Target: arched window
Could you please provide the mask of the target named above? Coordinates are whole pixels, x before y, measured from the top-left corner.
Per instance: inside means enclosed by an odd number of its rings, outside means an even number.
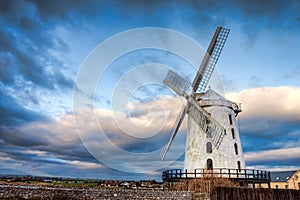
[[[241,164],[239,160],[237,163],[239,172],[241,172]]]
[[[230,113],[229,116],[229,121],[231,126],[233,123],[232,119],[232,115]]]
[[[207,153],[212,153],[212,143],[211,142],[207,142],[206,145]]]
[[[233,128],[231,128],[232,138],[235,139],[235,133]]]
[[[213,161],[211,159],[207,159],[207,170],[212,170],[213,168]]]
[[[238,147],[236,143],[234,144],[235,154],[238,155]]]

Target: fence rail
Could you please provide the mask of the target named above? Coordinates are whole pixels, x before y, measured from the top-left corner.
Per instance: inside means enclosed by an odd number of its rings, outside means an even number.
[[[267,183],[269,184],[271,180],[270,172],[268,171],[257,170],[251,169],[232,169],[222,168],[218,168],[216,169],[209,170],[205,169],[196,169],[193,171],[184,170],[180,169],[167,170],[163,172],[162,177],[163,181],[166,182],[175,182],[184,179],[205,178],[211,177],[218,178],[227,178],[242,182],[259,183]]]

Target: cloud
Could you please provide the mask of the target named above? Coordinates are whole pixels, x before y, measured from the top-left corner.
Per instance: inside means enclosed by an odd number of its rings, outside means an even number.
[[[234,101],[241,102],[243,111],[239,115],[239,123],[241,136],[243,144],[243,148],[245,152],[258,151],[276,148],[283,148],[299,146],[300,142],[299,138],[300,136],[300,127],[299,123],[300,119],[300,88],[285,86],[280,87],[267,87],[246,89],[238,93],[230,93],[226,94],[226,97]]]
[[[1,26],[3,27],[0,32],[0,56],[4,61],[0,62],[0,81],[5,84],[14,85],[17,76],[21,76],[26,81],[30,81],[38,86],[45,87],[52,90],[62,87],[71,89],[73,85],[73,81],[66,75],[61,67],[63,65],[63,61],[56,56],[51,54],[51,52],[67,52],[68,48],[67,44],[62,39],[55,35],[52,31],[55,25],[54,23],[43,24],[35,14],[35,12],[31,5],[23,1],[1,1],[1,8],[4,10],[0,14],[3,18],[0,19]],[[46,67],[51,67],[55,73],[51,74],[47,73]]]
[[[226,94],[226,97],[234,101],[242,102],[243,110],[240,117],[244,119],[255,118],[282,119],[286,121],[300,121],[300,88],[285,86],[281,87],[270,87],[256,88],[246,89],[238,93],[230,93]]]
[[[275,149],[263,151],[251,152],[245,154],[245,159],[247,163],[247,164],[254,165],[259,165],[268,163],[269,165],[272,164],[278,164],[287,165],[295,163],[300,163],[300,147],[292,147],[294,148],[289,148]]]
[[[62,166],[63,170],[67,168],[71,170],[70,174],[77,170],[99,169],[103,171],[103,163],[100,163],[87,152],[77,134],[75,128],[72,114],[64,114],[49,121],[28,123],[11,130],[2,131],[0,135],[2,145],[0,149],[3,155],[2,157],[5,162],[16,163],[25,163],[34,161],[38,172],[42,174],[54,173],[47,167],[54,166]],[[138,111],[138,115],[133,115],[102,109],[95,109],[95,114],[97,117],[102,129],[113,143],[130,152],[150,152],[159,148],[163,145],[167,135],[175,120],[178,113],[178,100],[174,97],[165,97],[163,98],[145,102],[135,102],[135,104],[128,104],[128,108],[133,112]],[[298,108],[296,103],[293,108],[273,113],[270,121],[271,126],[265,128],[258,134],[253,134],[251,130],[245,130],[246,126],[242,126],[241,134],[248,131],[249,137],[245,139],[246,145],[246,151],[245,158],[249,166],[260,166],[264,165],[271,166],[284,166],[298,162],[299,156],[297,152],[300,141],[294,139],[300,137],[300,132],[294,129],[294,125],[288,133],[270,134],[272,140],[261,137],[269,130],[272,129],[272,119],[281,118],[289,114],[288,119],[294,121],[293,117],[297,116],[289,112]],[[291,103],[295,102],[292,97],[286,97],[293,94],[299,90],[296,88],[281,88],[264,88],[248,89],[237,94],[229,96],[243,102],[244,108],[251,102],[255,101],[263,95],[263,99],[267,100],[274,99],[274,94],[280,94],[283,100]],[[99,133],[99,126],[90,122],[86,112],[79,113],[80,119],[77,124],[77,128],[93,135]],[[138,138],[125,134],[123,130],[115,123],[124,123],[120,127],[133,128],[134,134],[142,134],[136,136],[149,136],[151,130],[163,127],[160,129],[160,134],[147,138]],[[136,159],[135,162],[145,165],[145,170],[152,167],[147,164],[158,165],[157,158],[148,157],[141,160]],[[170,150],[169,156],[173,156],[175,151],[179,151],[184,152],[184,138],[179,134],[177,138],[180,138],[181,142],[175,141],[176,147]],[[255,107],[251,107],[239,115],[246,115],[240,120],[255,120],[257,113],[250,109],[259,109]],[[273,108],[260,107],[259,121],[263,116],[270,118],[269,113]],[[110,153],[108,148],[106,156],[113,158],[117,163],[125,159]],[[122,163],[124,167],[134,171],[135,166]],[[126,125],[129,121],[136,126],[134,128]],[[121,116],[118,122],[115,122],[115,115]],[[281,102],[268,104],[277,107]],[[97,141],[101,145],[107,145],[105,142]],[[140,131],[136,131],[136,127],[140,128]],[[273,148],[278,148],[275,150],[268,150]],[[46,167],[38,167],[44,165]],[[95,173],[100,173],[96,170]]]
[[[178,99],[175,97],[165,96],[151,101],[131,103],[127,104],[127,108],[122,108],[126,111],[123,112],[115,110],[109,110],[98,108],[92,111],[97,118],[98,125],[91,121],[90,115],[91,111],[87,110],[82,110],[77,113],[75,113],[76,125],[80,133],[88,132],[96,134],[97,131],[103,131],[109,139],[119,146],[127,150],[139,152],[142,151],[147,152],[156,150],[162,146],[168,137],[168,134],[171,130],[179,113],[180,104],[182,99]],[[186,128],[186,123],[181,126]]]
[[[24,108],[23,105],[19,104],[15,99],[8,95],[3,91],[2,92],[1,84],[0,87],[0,97],[1,95],[0,104],[0,117],[1,115],[0,122],[0,128],[1,130],[1,126],[15,126],[26,123],[34,121],[42,121],[47,119],[47,117],[42,114],[35,112],[35,111]]]
[[[102,12],[103,6],[104,8],[105,3],[101,1],[97,1],[89,0],[83,2],[79,0],[76,0],[71,2],[67,0],[55,0],[51,2],[46,1],[32,0],[27,0],[27,2],[30,2],[36,9],[36,11],[39,17],[43,20],[48,21],[60,19],[60,20],[64,21],[73,17],[73,15],[79,14],[84,15],[91,15],[100,14],[96,12]]]
[[[1,145],[0,150],[4,163],[10,163],[10,165],[21,163],[28,166],[28,173],[35,169],[35,174],[48,174],[51,172],[50,167],[71,168],[70,174],[77,170],[84,170],[96,169],[95,174],[104,169],[108,170],[101,161],[97,161],[85,148],[76,131],[72,114],[65,114],[51,120],[43,121],[35,121],[15,127],[14,129],[9,128],[0,130]],[[175,97],[166,97],[163,99],[158,99],[147,102],[142,102],[129,106],[133,110],[137,109],[140,110],[139,116],[129,117],[123,113],[116,113],[122,116],[120,123],[124,123],[124,125],[130,120],[141,130],[134,133],[146,136],[152,130],[146,128],[149,126],[155,129],[163,127],[161,131],[156,135],[145,138],[138,138],[125,134],[114,121],[114,115],[113,111],[101,109],[96,109],[95,113],[104,132],[111,142],[128,152],[135,153],[145,153],[154,151],[160,149],[165,143],[165,141],[178,113],[176,99]],[[150,169],[154,166],[160,166],[161,162],[159,155],[155,158],[150,156],[146,157],[136,157],[132,160],[126,158],[122,155],[114,154],[105,140],[97,140],[96,143],[104,148],[106,152],[101,155],[112,159],[125,170],[129,169],[136,173],[141,172],[135,165],[143,166],[144,170]],[[75,125],[81,131],[92,136],[91,141],[98,135],[100,130],[98,125],[89,123],[88,118],[85,112],[81,112],[80,117],[81,121]],[[172,151],[184,152],[184,145],[177,145],[178,141],[174,141],[176,148],[170,150],[170,158],[176,154]],[[182,135],[178,135],[177,139],[182,142]],[[161,105],[157,111],[155,105]],[[0,171],[4,169],[0,165]],[[57,174],[61,173],[58,169]],[[166,123],[162,123],[165,119]],[[107,158],[101,157],[105,160]]]
[[[70,92],[73,86],[73,78],[65,67],[65,62],[58,54],[66,53],[68,50],[68,46],[63,39],[53,33],[54,23],[43,23],[36,15],[34,8],[26,1],[1,1],[0,23],[2,28],[0,32],[0,92],[1,96],[0,105],[1,110],[0,113],[1,118],[0,123],[0,128],[3,126],[17,126],[28,122],[44,120],[49,117],[45,115],[51,115],[49,111],[42,108],[48,106],[53,102],[53,96],[62,96]],[[47,92],[51,93],[51,96],[46,95]]]

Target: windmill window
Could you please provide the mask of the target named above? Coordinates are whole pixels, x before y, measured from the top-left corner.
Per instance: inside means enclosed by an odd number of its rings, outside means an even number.
[[[207,153],[212,153],[212,143],[211,142],[207,142],[206,146],[207,150]]]
[[[229,120],[231,126],[233,123],[232,119],[232,115],[229,114]]]
[[[280,188],[278,186],[278,185],[275,185],[276,189]]]
[[[280,178],[279,175],[278,177],[276,177],[277,182]]]
[[[235,133],[233,128],[231,128],[232,138],[235,139]]]
[[[207,159],[207,170],[212,170],[213,168],[213,163],[212,159]]]
[[[238,171],[241,172],[241,165],[239,160],[237,163],[238,167]]]
[[[238,147],[236,143],[234,144],[235,154],[238,155]]]

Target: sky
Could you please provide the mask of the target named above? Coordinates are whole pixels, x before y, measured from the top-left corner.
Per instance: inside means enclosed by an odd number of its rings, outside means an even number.
[[[217,64],[217,80],[223,83],[225,95],[228,99],[242,103],[243,112],[239,114],[240,135],[247,168],[251,168],[274,171],[300,169],[300,0],[210,1],[139,1],[135,0],[121,1],[89,1],[0,0],[0,174],[28,174],[32,175],[105,179],[160,179],[162,171],[166,169],[183,168],[186,130],[186,121],[182,126],[170,150],[166,161],[160,161],[159,151],[164,144],[184,101],[162,83],[168,69],[172,69],[191,82],[217,26],[221,26],[232,29]],[[183,55],[170,51],[173,47]]]

